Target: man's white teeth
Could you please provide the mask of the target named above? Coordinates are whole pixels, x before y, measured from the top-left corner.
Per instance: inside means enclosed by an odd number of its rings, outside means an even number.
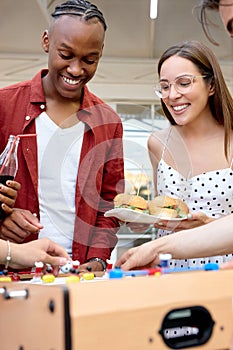
[[[78,84],[80,81],[81,80],[74,80],[69,78],[63,77],[64,81],[69,84],[72,85]]]
[[[185,105],[173,106],[173,109],[176,111],[180,111],[184,109],[188,106],[186,103]]]

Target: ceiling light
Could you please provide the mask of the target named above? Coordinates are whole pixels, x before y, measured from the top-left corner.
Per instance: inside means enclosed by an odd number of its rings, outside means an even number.
[[[150,17],[151,19],[155,19],[157,18],[158,6],[158,0],[151,0],[150,3]]]

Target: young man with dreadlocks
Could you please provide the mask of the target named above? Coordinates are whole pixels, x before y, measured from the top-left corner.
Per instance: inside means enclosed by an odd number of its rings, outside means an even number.
[[[30,241],[38,238],[47,237],[64,247],[73,260],[79,260],[83,269],[89,266],[95,271],[104,269],[117,240],[116,234],[119,223],[113,218],[106,218],[103,213],[112,208],[113,199],[117,192],[124,192],[123,183],[124,171],[122,141],[122,124],[118,115],[100,99],[89,91],[86,85],[94,76],[103,51],[106,25],[103,15],[96,6],[85,0],[71,0],[57,6],[52,14],[52,19],[49,29],[44,32],[42,38],[42,48],[48,55],[48,69],[43,69],[31,80],[0,89],[0,118],[1,128],[0,132],[1,146],[5,144],[9,134],[19,134],[36,133],[38,137],[22,138],[19,153],[19,170],[16,178],[21,184],[21,192],[17,199],[13,213],[6,218],[1,227],[0,238],[18,243]]]

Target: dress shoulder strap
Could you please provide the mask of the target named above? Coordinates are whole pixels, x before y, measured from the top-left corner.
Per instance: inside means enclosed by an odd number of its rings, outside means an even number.
[[[161,159],[163,159],[165,151],[167,147],[168,141],[170,137],[172,129],[172,126],[170,126],[166,139],[164,145],[162,153]]]
[[[230,167],[233,171],[233,157],[232,157],[230,165]]]

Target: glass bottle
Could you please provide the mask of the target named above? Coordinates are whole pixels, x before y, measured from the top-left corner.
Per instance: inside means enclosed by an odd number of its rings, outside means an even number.
[[[15,178],[18,168],[18,161],[17,154],[18,146],[20,138],[12,135],[10,135],[6,146],[0,156],[0,183],[4,185],[6,185],[6,181],[8,180],[12,180]],[[5,213],[1,207],[1,202],[0,205],[0,218],[1,220],[5,218]]]

